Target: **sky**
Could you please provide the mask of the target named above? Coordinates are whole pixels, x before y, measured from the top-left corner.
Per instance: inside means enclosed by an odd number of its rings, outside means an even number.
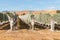
[[[0,11],[6,11],[4,10],[13,11],[26,10],[60,10],[60,0],[0,0]]]

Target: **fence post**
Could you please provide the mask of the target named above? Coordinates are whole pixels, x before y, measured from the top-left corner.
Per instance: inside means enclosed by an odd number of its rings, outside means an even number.
[[[55,25],[53,17],[53,15],[50,21],[51,29],[49,30],[54,31],[54,23]]]

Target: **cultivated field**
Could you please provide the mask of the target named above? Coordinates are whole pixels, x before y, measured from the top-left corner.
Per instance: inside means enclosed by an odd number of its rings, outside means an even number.
[[[0,40],[60,40],[60,32],[59,31],[55,31],[53,32],[49,30],[45,29],[47,30],[36,30],[34,31],[25,29],[21,29],[21,30],[10,31],[4,30],[0,30]]]

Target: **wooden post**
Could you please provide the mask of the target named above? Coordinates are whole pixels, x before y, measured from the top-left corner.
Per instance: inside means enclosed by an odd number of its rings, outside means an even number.
[[[8,17],[8,19],[10,23],[10,30],[13,30],[13,19],[7,15]]]
[[[51,31],[54,31],[54,20],[51,20]]]
[[[31,20],[32,31],[33,29],[34,31],[34,20]]]
[[[50,21],[51,29],[49,30],[54,31],[54,26],[55,22],[54,24],[53,14],[52,17]]]
[[[10,29],[13,30],[13,20],[11,18],[10,23]]]
[[[31,27],[33,31],[34,29],[34,19],[35,19],[33,14],[32,16],[31,14]]]

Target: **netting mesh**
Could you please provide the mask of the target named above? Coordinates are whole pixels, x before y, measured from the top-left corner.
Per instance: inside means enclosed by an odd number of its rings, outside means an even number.
[[[47,15],[45,12],[44,14],[40,13],[38,14],[34,14],[35,20],[36,21],[46,24],[49,24],[50,23],[50,19],[53,18],[55,22],[56,21],[59,25],[60,23],[60,13],[56,13],[55,16],[54,14],[52,18],[51,16],[48,12]],[[32,13],[28,13],[25,15],[20,16],[20,17],[24,22],[29,23],[31,22],[31,15],[34,15]],[[0,14],[0,22],[3,21],[7,21],[8,19],[8,18],[5,14],[1,13]],[[6,15],[7,13],[10,17],[15,18],[15,21],[18,16],[16,14],[14,17],[14,13],[8,13],[10,12],[6,13]]]
[[[25,14],[27,15],[19,16],[20,19],[21,17],[21,21],[22,20],[26,23],[32,22],[31,21],[31,17],[30,19],[31,14]]]

